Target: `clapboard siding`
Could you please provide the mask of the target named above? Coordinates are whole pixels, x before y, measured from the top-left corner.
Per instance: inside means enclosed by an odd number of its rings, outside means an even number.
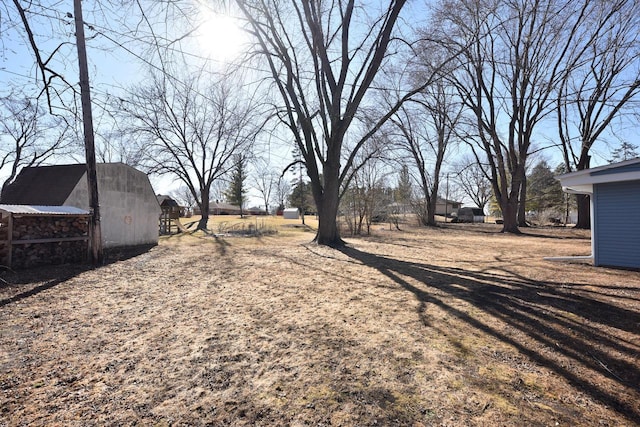
[[[593,201],[594,205],[594,259],[595,265],[640,268],[640,181],[627,181],[598,184],[594,185]]]

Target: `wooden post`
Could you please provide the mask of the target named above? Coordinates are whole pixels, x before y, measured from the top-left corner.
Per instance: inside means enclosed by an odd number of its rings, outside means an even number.
[[[89,198],[89,203],[91,214],[89,225],[91,259],[94,265],[102,264],[103,259],[103,252],[100,221],[100,215],[97,180],[95,148],[92,117],[89,78],[85,43],[84,26],[82,11],[81,0],[74,0],[74,5],[75,25],[79,67],[81,100],[83,120],[84,140]]]

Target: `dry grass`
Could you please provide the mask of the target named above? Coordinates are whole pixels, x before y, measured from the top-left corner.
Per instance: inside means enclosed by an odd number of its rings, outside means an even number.
[[[284,233],[286,237],[292,233],[303,232],[312,232],[318,228],[318,220],[316,216],[306,216],[302,225],[302,219],[285,219],[281,216],[247,216],[241,217],[237,215],[211,215],[207,223],[209,231],[220,236],[225,237],[247,234],[260,234],[267,235],[277,233]],[[194,216],[190,218],[181,218],[181,222],[188,227],[188,230],[194,230],[201,216]],[[203,234],[196,231],[196,235],[200,236]]]
[[[0,425],[235,425],[345,425],[547,425],[637,425],[640,421],[640,273],[543,261],[543,255],[587,255],[591,246],[587,234],[571,230],[529,230],[525,236],[501,235],[494,226],[449,225],[445,228],[390,232],[386,226],[377,227],[374,237],[348,240],[348,248],[337,250],[308,244],[313,234],[293,231],[259,239],[186,236],[167,238],[149,252],[91,270],[68,266],[2,275],[9,284],[0,287]]]

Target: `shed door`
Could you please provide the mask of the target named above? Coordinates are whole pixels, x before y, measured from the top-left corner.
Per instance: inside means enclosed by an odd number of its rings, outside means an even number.
[[[594,205],[594,260],[596,265],[614,266],[636,268],[640,268],[640,181],[627,181],[629,182],[608,183],[594,185],[593,201]]]

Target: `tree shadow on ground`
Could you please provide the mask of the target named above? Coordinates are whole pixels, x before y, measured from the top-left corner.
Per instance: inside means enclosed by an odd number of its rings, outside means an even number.
[[[361,251],[352,247],[344,247],[339,250],[354,260],[375,269],[415,296],[420,303],[418,314],[425,325],[430,327],[429,305],[437,306],[464,323],[510,345],[539,365],[550,369],[581,391],[636,423],[640,423],[640,368],[635,362],[640,356],[639,338],[640,310],[625,308],[615,302],[606,292],[595,294],[593,290],[581,291],[585,285],[533,280],[506,269],[480,272],[405,261]],[[497,319],[517,330],[516,334],[506,333],[486,319]],[[460,301],[470,305],[476,310],[460,309]],[[477,310],[487,313],[489,317],[471,314]],[[621,287],[625,294],[636,288]],[[616,337],[613,333],[626,335],[627,339]]]
[[[0,307],[17,302],[52,288],[85,272],[120,261],[140,256],[150,251],[155,245],[141,245],[130,247],[105,249],[103,263],[99,266],[94,266],[86,262],[52,265],[44,265],[16,271],[9,269],[4,270],[0,275]]]

